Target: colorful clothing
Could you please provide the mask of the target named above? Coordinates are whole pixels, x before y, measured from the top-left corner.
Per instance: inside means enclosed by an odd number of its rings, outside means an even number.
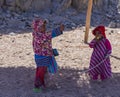
[[[42,21],[39,22],[38,20],[37,24],[35,21],[33,25],[35,26],[34,29],[33,34],[32,32],[33,38],[33,48],[35,55],[35,61],[37,66],[36,71],[35,86],[36,88],[40,88],[41,86],[45,86],[44,79],[44,77],[47,71],[51,73],[56,73],[57,71],[57,64],[53,54],[52,45],[52,38],[53,38],[62,34],[64,32],[61,32],[59,27],[54,29],[50,32],[40,32],[40,28],[43,23]]]
[[[96,31],[100,31],[101,33],[104,37],[105,38],[106,38],[105,29],[105,27],[103,26],[99,26],[95,28],[92,33],[93,33],[94,36],[96,33]]]
[[[43,33],[37,32],[33,32],[33,49],[35,54],[45,56],[52,56],[53,55],[52,50],[52,37],[51,33],[46,33],[48,32]]]
[[[48,72],[51,73],[56,73],[58,68],[57,65],[57,63],[54,56],[44,56],[36,55],[35,53],[35,60],[37,67],[45,66],[48,67]]]
[[[42,86],[46,87],[45,86],[44,78],[47,71],[47,66],[39,66],[41,67],[37,67],[36,70],[35,82],[34,83],[35,88],[40,88]]]
[[[101,80],[103,80],[107,78],[111,77],[112,73],[111,74],[111,69],[110,58],[108,57],[105,61],[95,68],[94,67],[98,64],[105,59],[106,56],[110,55],[112,50],[111,45],[108,39],[107,40],[105,34],[102,35],[105,37],[98,42],[94,39],[94,41],[93,39],[89,45],[92,49],[93,47],[93,51],[90,62],[90,67],[88,68],[93,70],[90,70],[89,73],[90,77],[94,80],[97,80],[99,75],[100,75]],[[105,29],[103,32],[104,34]],[[93,67],[94,69],[92,69]]]
[[[53,28],[52,32],[44,32],[46,33],[34,32],[32,33],[33,37],[33,49],[35,54],[45,56],[52,56],[53,55],[52,48],[52,38],[53,38],[62,34],[64,33],[62,32],[61,32],[59,27],[54,29]]]

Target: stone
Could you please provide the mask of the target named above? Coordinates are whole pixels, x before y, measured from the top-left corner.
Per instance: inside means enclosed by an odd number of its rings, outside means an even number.
[[[117,8],[118,10],[118,14],[120,14],[120,0],[118,2]]]
[[[63,17],[59,16],[53,16],[52,18],[51,16],[51,21],[55,24],[59,24],[64,22],[65,20]]]
[[[16,27],[19,26],[19,25],[15,23],[13,23],[10,25],[8,24],[12,23],[8,20],[16,20],[18,24],[20,21],[20,26],[20,27],[25,28],[25,27],[29,27],[30,25],[28,21],[33,21],[31,20],[35,17],[34,16],[33,14],[37,14],[37,15],[50,20],[51,21],[50,26],[58,25],[59,23],[64,22],[69,22],[65,25],[70,28],[73,28],[80,24],[85,24],[86,16],[86,12],[88,4],[88,0],[0,0],[0,8],[1,6],[0,15],[0,28],[4,26],[12,27]],[[93,12],[91,20],[92,26],[102,24],[108,25],[113,28],[120,27],[120,0],[93,0]],[[49,10],[47,9],[51,10],[52,8],[52,13],[50,13],[43,10]],[[3,11],[3,6],[7,7],[6,8],[5,11]],[[101,20],[106,17],[105,21],[101,22]],[[56,14],[60,14],[60,16],[56,16]],[[10,11],[6,10],[7,9],[12,10]],[[30,14],[26,13],[28,12],[32,13]],[[16,14],[16,12],[18,13],[20,14]],[[27,17],[27,19],[25,18],[23,17]],[[73,24],[71,23],[75,23],[75,25]],[[26,12],[23,12],[24,11]]]
[[[41,17],[37,14],[34,14],[32,15],[36,18],[37,18]]]
[[[12,19],[10,20],[8,20],[7,23],[8,23],[7,27],[13,29],[14,28],[16,30],[24,26],[25,26],[25,22],[19,21],[21,20]]]
[[[13,36],[17,35],[13,32],[10,32],[9,35]]]
[[[29,10],[32,4],[33,0],[16,0],[16,4],[18,8],[19,7],[21,11],[25,11]]]
[[[71,27],[72,30],[75,30],[76,27]]]
[[[118,31],[118,34],[120,34],[120,31]]]
[[[30,9],[37,10],[42,10],[46,8],[49,8],[51,4],[51,0],[0,0],[0,7],[4,6],[8,7],[6,8],[12,11],[17,11],[19,9],[22,11],[26,11]]]
[[[4,4],[4,0],[0,0],[0,6],[1,8]]]
[[[55,12],[59,14],[60,13],[68,8],[72,6],[73,7],[79,11],[83,11],[84,10],[86,11],[88,4],[88,0],[0,0],[0,7],[6,6],[9,10],[16,11],[20,11],[18,10],[24,11],[33,10],[37,11],[41,11],[45,9],[50,9],[51,11],[51,9]],[[103,12],[109,12],[111,14],[120,13],[120,0],[93,0],[93,11],[97,12],[101,11],[101,12],[105,11]]]
[[[31,23],[27,21],[25,23],[25,27],[27,28],[31,28]]]
[[[114,33],[114,30],[111,30],[111,33]]]
[[[112,28],[116,28],[116,23],[115,22],[111,22],[108,27]]]
[[[78,10],[76,11],[80,11],[87,8],[87,0],[72,0],[72,6]]]
[[[5,1],[5,5],[7,6],[9,10],[14,11],[15,11],[16,5],[16,0],[5,0],[7,1],[3,0]]]
[[[63,0],[60,6],[59,7],[56,11],[57,14],[59,14],[66,9],[67,9],[71,6],[72,2],[72,0]]]
[[[71,26],[75,27],[77,25],[75,23],[71,23]]]
[[[51,4],[51,0],[35,0],[33,1],[31,6],[33,10],[39,10],[37,11],[44,10],[46,8],[50,8]]]
[[[11,18],[11,14],[6,14],[6,18]]]

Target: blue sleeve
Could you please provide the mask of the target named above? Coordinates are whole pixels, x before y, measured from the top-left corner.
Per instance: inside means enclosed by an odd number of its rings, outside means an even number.
[[[59,27],[52,30],[52,38],[56,37],[64,33],[62,32],[61,32]]]

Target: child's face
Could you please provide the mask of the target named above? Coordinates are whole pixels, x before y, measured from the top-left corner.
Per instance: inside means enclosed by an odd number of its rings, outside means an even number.
[[[44,21],[43,25],[40,26],[39,31],[41,32],[45,32],[46,30],[46,21]]]
[[[64,29],[64,25],[62,23],[60,26],[60,31],[63,31]]]
[[[101,37],[99,38],[103,37],[103,36],[100,31],[97,31],[96,33],[96,37]]]
[[[41,27],[41,31],[44,32],[46,31],[46,25],[44,23]]]

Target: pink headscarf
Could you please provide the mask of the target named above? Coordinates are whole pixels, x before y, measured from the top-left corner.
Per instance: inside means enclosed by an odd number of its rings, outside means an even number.
[[[32,24],[33,26],[34,31],[37,32],[39,31],[41,26],[44,24],[44,20],[40,19],[35,19]]]

